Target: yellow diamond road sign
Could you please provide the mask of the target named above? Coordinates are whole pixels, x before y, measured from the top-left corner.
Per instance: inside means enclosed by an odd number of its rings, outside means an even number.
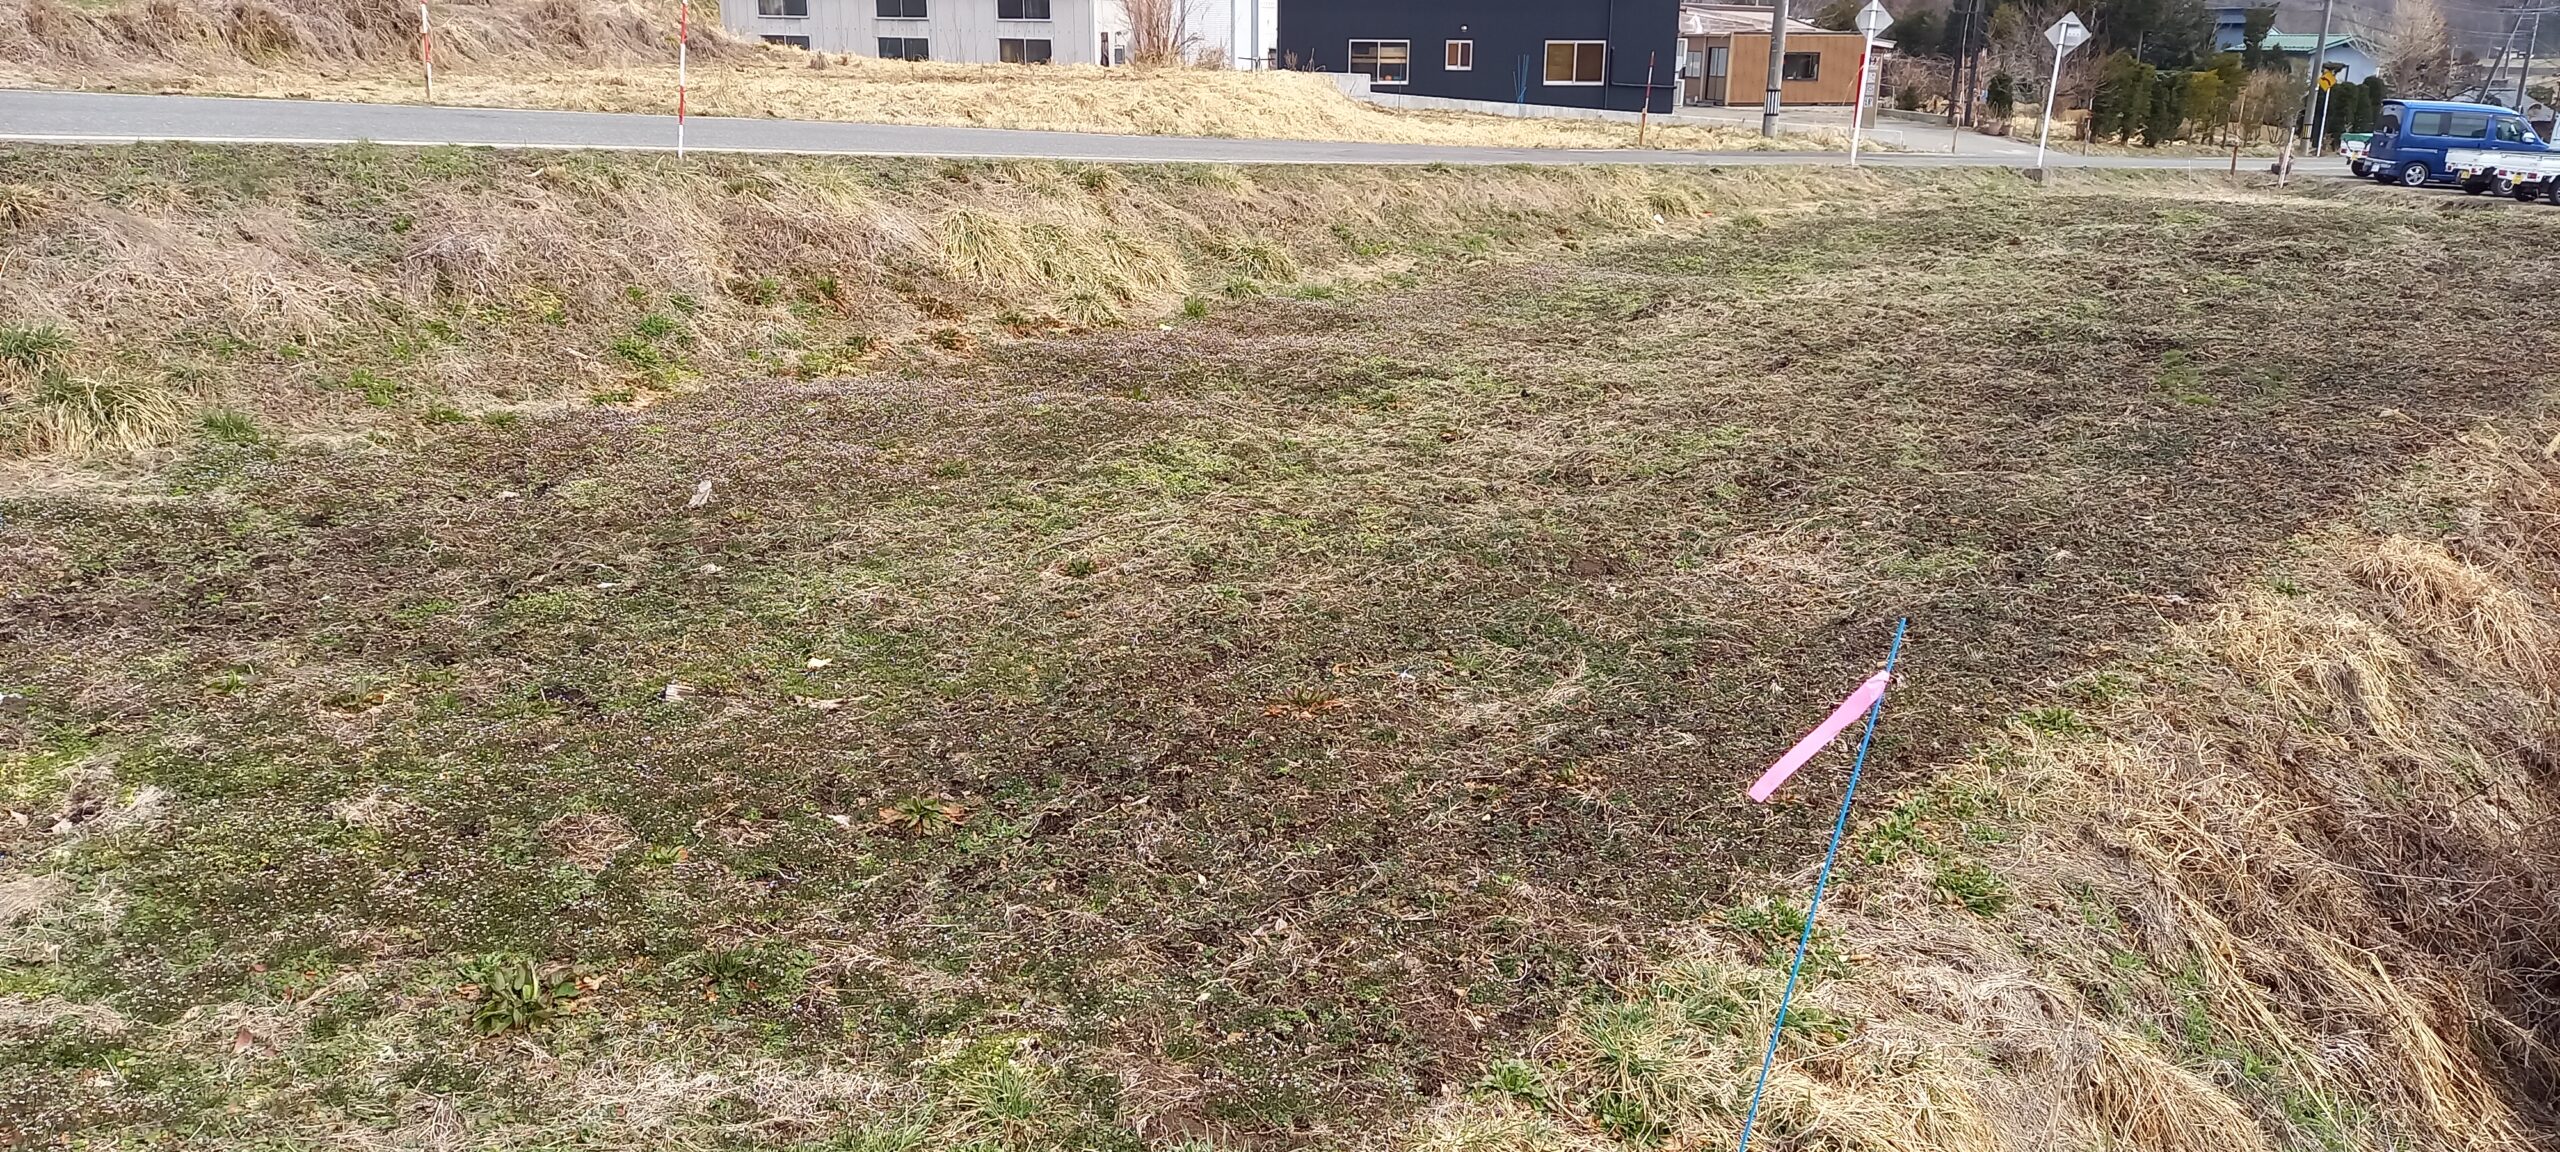
[[[2318,87],[2324,91],[2331,90],[2336,82],[2336,72],[2324,70],[2318,80]]]

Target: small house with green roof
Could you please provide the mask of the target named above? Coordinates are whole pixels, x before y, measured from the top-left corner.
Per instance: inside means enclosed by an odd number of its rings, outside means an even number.
[[[2333,33],[2329,38],[2324,60],[2331,68],[2340,72],[2340,82],[2355,83],[2377,74],[2381,66],[2382,49],[2361,36],[2347,33]],[[2294,33],[2272,32],[2260,42],[2263,49],[2285,59],[2288,65],[2307,71],[2321,39],[2316,33]]]

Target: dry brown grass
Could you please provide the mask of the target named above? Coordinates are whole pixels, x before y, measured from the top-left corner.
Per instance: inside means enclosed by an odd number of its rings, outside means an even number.
[[[1942,776],[1923,799],[1864,820],[1870,856],[1827,919],[1846,964],[1798,1002],[1848,1026],[1834,1042],[1788,1044],[1762,1122],[1802,1146],[1895,1152],[2017,1152],[2066,1146],[2190,1152],[2285,1148],[2499,1150],[2549,1146],[2533,1101],[2560,1079],[2550,1042],[2560,1011],[2547,986],[2547,878],[2560,870],[2543,752],[2560,729],[2549,578],[2560,556],[2539,518],[2560,503],[2560,468],[2527,452],[2526,441],[2466,440],[2395,500],[2456,504],[2469,530],[2443,543],[2335,527],[2305,542],[2295,570],[2329,575],[2282,592],[2251,591],[2178,635],[2140,683],[2057,735],[2053,715]],[[1775,988],[1744,985],[1738,1015],[1656,1013],[1643,1087],[1673,1146],[1730,1142]],[[1420,1122],[1411,1142],[1424,1150],[1617,1147],[1572,1116],[1589,1101],[1627,1090],[1620,1068],[1579,1050],[1585,1017],[1574,1016],[1541,1051],[1551,1108],[1489,1096],[1444,1107]],[[1988,917],[1950,905],[1933,876],[1966,857],[1988,860],[2019,906]],[[1700,963],[1729,964],[1714,944],[1601,1010],[1648,1004]],[[2012,815],[1956,817],[1933,795],[2005,802]]]
[[[582,399],[641,404],[702,379],[750,375],[823,376],[899,355],[937,356],[989,340],[1106,326],[1172,312],[1189,296],[1326,291],[1320,282],[1385,274],[1421,258],[1473,259],[1585,237],[1695,227],[1734,207],[1781,205],[1841,178],[1827,173],[1702,174],[1617,168],[1386,174],[1367,170],[1116,169],[1053,164],[607,159],[362,149],[222,153],[182,149],[26,150],[0,154],[0,179],[24,191],[21,223],[0,233],[0,284],[18,304],[0,337],[35,341],[25,365],[0,354],[0,453],[70,458],[166,443],[207,410],[235,410],[271,431],[443,420],[460,413]]]
[[[696,115],[793,118],[1127,134],[1531,147],[1632,147],[1639,131],[1628,123],[1390,110],[1352,100],[1318,75],[1193,68],[1049,67],[891,62],[740,43],[714,30],[695,40],[690,103]],[[184,92],[403,103],[426,100],[416,63],[416,7],[396,0],[136,0],[91,10],[56,0],[0,0],[0,85]],[[671,112],[676,82],[672,29],[657,9],[621,0],[496,0],[439,10],[437,104],[654,113]],[[1645,139],[1650,147],[1711,150],[1845,148],[1841,133],[1790,136],[1779,142],[1721,125],[1655,124]]]

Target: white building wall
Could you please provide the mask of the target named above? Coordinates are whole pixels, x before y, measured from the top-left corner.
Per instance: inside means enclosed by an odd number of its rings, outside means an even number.
[[[1097,63],[1101,52],[1095,10],[1116,0],[1052,0],[1050,21],[1008,21],[996,19],[997,0],[927,0],[925,19],[885,19],[878,17],[876,0],[807,0],[807,17],[760,15],[760,0],[719,0],[722,22],[731,32],[751,39],[769,36],[807,36],[811,50],[862,56],[878,56],[878,40],[886,36],[927,38],[931,60],[970,63],[998,63],[1000,38],[1050,39],[1053,63]]]
[[[1278,39],[1278,0],[1176,0],[1183,5],[1184,24],[1195,46],[1195,55],[1223,59],[1230,68],[1259,68]],[[1123,0],[1096,0],[1100,29],[1114,36],[1114,45],[1127,46],[1129,24]],[[1251,34],[1258,20],[1260,36]]]

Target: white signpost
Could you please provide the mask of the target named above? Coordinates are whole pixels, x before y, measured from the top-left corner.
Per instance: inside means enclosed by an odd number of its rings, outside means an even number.
[[[2050,127],[2059,81],[2059,74],[2063,58],[2089,39],[2090,31],[2074,13],[2067,13],[2046,30],[2046,37],[2055,49],[2054,67],[2047,88],[2043,123],[2040,129],[2036,166],[2039,171],[2043,170]]]
[[[1856,97],[1853,103],[1852,138],[1849,160],[1850,167],[1857,167],[1866,107],[1870,72],[1877,39],[1892,24],[1892,15],[1876,0],[1868,0],[1855,16],[1855,25],[1864,37],[1865,43],[1861,61]]]

